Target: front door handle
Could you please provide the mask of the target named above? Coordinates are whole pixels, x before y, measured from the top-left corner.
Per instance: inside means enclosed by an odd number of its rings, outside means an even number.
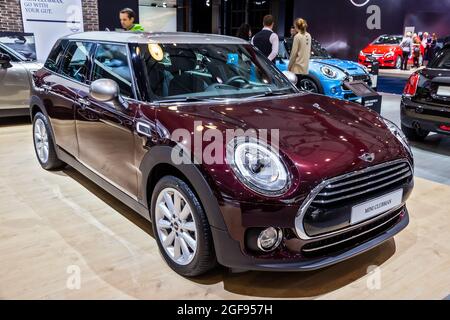
[[[89,106],[90,106],[90,102],[87,100],[83,98],[78,98],[78,102],[80,105],[82,109],[84,109]]]

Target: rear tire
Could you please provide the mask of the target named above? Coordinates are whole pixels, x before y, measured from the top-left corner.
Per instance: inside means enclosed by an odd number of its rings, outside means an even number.
[[[51,128],[48,120],[42,112],[37,112],[33,119],[33,139],[36,156],[41,166],[46,170],[55,170],[63,168],[65,165],[65,163],[59,160],[56,153],[55,144],[53,140],[51,132]]]
[[[402,124],[401,127],[401,129],[407,138],[412,141],[422,141],[427,137],[430,132],[425,130],[407,127]]]
[[[212,269],[217,265],[212,236],[209,223],[205,213],[197,197],[189,185],[180,179],[173,176],[165,176],[157,183],[153,192],[151,203],[151,214],[153,231],[160,251],[167,264],[176,272],[181,275],[190,277],[202,275]]]

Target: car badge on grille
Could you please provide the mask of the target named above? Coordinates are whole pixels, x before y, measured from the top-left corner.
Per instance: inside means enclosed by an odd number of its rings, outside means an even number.
[[[375,154],[373,153],[366,153],[364,154],[360,156],[359,155],[359,159],[363,160],[363,161],[371,163],[372,162],[375,160]]]

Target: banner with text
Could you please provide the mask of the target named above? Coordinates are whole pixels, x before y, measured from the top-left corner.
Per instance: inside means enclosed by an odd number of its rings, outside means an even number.
[[[83,32],[83,20],[81,0],[20,0],[24,27],[24,31],[34,33],[36,42],[36,50],[38,61],[44,61],[47,57],[56,40],[61,37],[72,33]]]

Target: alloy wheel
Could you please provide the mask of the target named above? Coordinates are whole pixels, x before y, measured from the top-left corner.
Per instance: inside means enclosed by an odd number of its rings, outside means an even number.
[[[194,258],[197,251],[197,244],[198,234],[194,216],[191,207],[182,194],[178,190],[171,188],[165,188],[158,195],[155,208],[155,222],[157,231],[160,242],[168,256],[176,263],[180,265],[188,265]]]
[[[396,62],[396,69],[401,69],[402,65],[402,59],[399,57],[397,57]]]
[[[301,90],[313,93],[318,93],[318,90],[317,86],[312,80],[308,79],[303,79],[301,80],[300,81],[300,85],[299,85]]]
[[[38,157],[41,162],[42,163],[46,163],[48,161],[49,155],[49,148],[48,133],[45,124],[42,119],[36,119],[34,127],[34,141],[37,154]]]

